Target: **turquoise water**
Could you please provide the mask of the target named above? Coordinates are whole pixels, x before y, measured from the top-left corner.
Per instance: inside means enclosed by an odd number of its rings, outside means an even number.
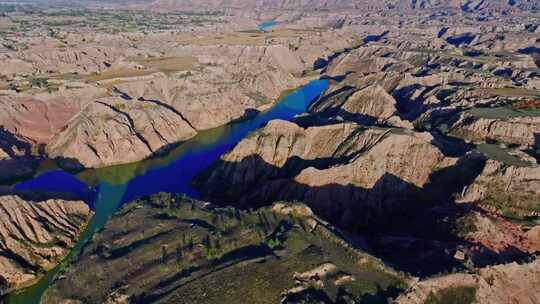
[[[98,169],[89,169],[74,175],[61,170],[50,171],[16,185],[16,190],[37,191],[49,191],[69,193],[75,193],[89,202],[95,214],[78,242],[67,258],[55,268],[47,273],[38,283],[7,298],[9,304],[36,304],[40,302],[41,296],[54,279],[78,254],[85,243],[89,241],[96,232],[104,226],[112,214],[123,204],[139,197],[161,192],[182,193],[195,198],[200,195],[192,185],[193,178],[199,174],[251,132],[259,128],[271,120],[276,119],[290,120],[296,115],[305,112],[308,106],[328,88],[328,80],[315,80],[285,97],[269,110],[259,114],[254,118],[199,133],[196,137],[180,145],[164,156],[151,158],[140,162]]]
[[[276,21],[265,21],[267,22],[263,22],[258,25],[259,30],[266,31],[267,31],[276,26],[279,23]]]

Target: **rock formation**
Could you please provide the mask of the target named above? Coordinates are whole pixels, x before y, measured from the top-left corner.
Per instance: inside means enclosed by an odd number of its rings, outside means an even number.
[[[481,174],[475,179],[473,183],[465,188],[459,202],[465,202],[476,203],[488,210],[497,212],[507,215],[513,215],[521,217],[533,216],[537,216],[540,205],[540,169],[538,166],[530,167],[524,167],[508,166],[498,161],[492,160],[488,160]]]
[[[156,0],[151,3],[141,7],[143,7],[161,11],[166,10],[208,10],[217,9],[225,7],[240,10],[245,10],[246,8],[263,10],[274,9],[306,9],[310,10],[321,9],[328,9],[339,10],[364,8],[375,9],[395,9],[400,11],[434,9],[459,9],[466,12],[500,10],[507,10],[515,7],[525,9],[537,8],[540,4],[535,1],[511,1],[511,2],[499,0],[486,3],[485,1],[435,1],[426,0],[396,1],[392,0],[380,1],[365,0],[347,1],[342,0],[322,1],[318,1],[306,0],[294,2],[290,1],[272,1],[252,0],[245,2],[234,0],[225,1],[219,0],[207,0],[200,2],[190,1]]]
[[[527,147],[538,145],[536,141],[536,134],[540,133],[540,118],[536,117],[524,117],[505,119],[498,119],[478,118],[464,112],[455,123],[450,126],[449,133],[455,136],[467,139],[473,141],[483,141],[489,139],[511,144],[521,145]]]
[[[76,159],[86,167],[101,167],[121,163],[134,162],[148,156],[166,146],[192,137],[197,133],[183,118],[172,110],[159,105],[140,101],[133,101],[127,102],[115,99],[97,101],[89,105],[71,121],[70,126],[58,135],[47,147],[48,156],[55,157],[59,156]]]
[[[366,208],[380,211],[407,200],[407,196],[415,194],[416,189],[424,188],[436,171],[455,165],[458,159],[446,157],[433,143],[434,139],[430,134],[391,129],[375,128],[367,129],[347,123],[304,129],[292,123],[273,121],[269,125],[241,142],[212,168],[208,174],[201,177],[202,188],[209,197],[216,197],[230,201],[235,198],[242,202],[265,202],[280,199],[297,199],[305,202],[321,214],[345,226],[358,222],[358,217],[354,215]]]
[[[46,271],[54,267],[63,257],[67,255],[70,249],[75,243],[93,214],[83,201],[66,201],[54,199],[40,202],[32,202],[26,201],[17,196],[9,195],[0,197],[0,278],[2,282],[0,289],[0,293],[4,294],[19,288],[26,287],[33,283]]]
[[[0,184],[12,185],[19,180],[60,167],[73,169],[100,168],[81,172],[76,176],[89,184],[125,184],[128,197],[132,180],[153,170],[154,164],[167,165],[179,155],[168,149],[205,131],[214,136],[228,128],[207,131],[270,109],[276,100],[313,79],[325,79],[330,86],[307,110],[290,121],[273,120],[239,142],[194,181],[201,194],[216,205],[167,194],[154,195],[127,205],[90,241],[70,270],[47,291],[44,303],[73,302],[120,303],[135,302],[238,303],[249,299],[296,304],[307,299],[324,302],[385,302],[412,285],[387,265],[419,278],[398,303],[443,302],[458,298],[460,303],[535,303],[538,280],[539,220],[540,102],[538,1],[460,1],[231,0],[73,1],[74,10],[61,10],[62,1],[52,0],[28,5],[6,6],[0,17]],[[59,201],[27,202],[16,196],[1,196],[0,201],[0,288],[3,293],[29,284],[67,255],[92,213],[82,202]],[[357,248],[364,248],[385,261],[376,260]],[[146,160],[150,161],[103,169],[109,166]],[[276,24],[262,29],[265,20]]]
[[[397,299],[395,303],[404,304],[419,304],[428,301],[453,301],[458,300],[462,303],[477,303],[481,304],[486,303],[535,303],[540,296],[538,289],[534,287],[540,282],[540,261],[536,259],[529,263],[520,264],[514,263],[483,268],[476,274],[456,273],[422,281],[413,286],[411,290]]]

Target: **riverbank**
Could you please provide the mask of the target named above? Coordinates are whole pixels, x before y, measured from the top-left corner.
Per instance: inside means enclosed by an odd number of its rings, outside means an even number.
[[[328,88],[328,80],[315,80],[285,97],[272,108],[259,114],[251,119],[235,123],[201,133],[180,145],[166,156],[148,159],[142,162],[80,172],[75,175],[60,171],[45,173],[31,180],[17,184],[14,188],[29,191],[46,191],[53,187],[56,192],[70,192],[77,183],[54,183],[58,175],[92,185],[97,193],[95,201],[91,204],[94,210],[95,214],[81,238],[67,258],[49,273],[35,285],[23,291],[8,296],[7,302],[11,304],[26,304],[39,303],[42,294],[54,280],[57,274],[73,260],[87,241],[91,239],[95,232],[102,228],[111,216],[122,204],[143,196],[161,192],[184,194],[194,198],[198,198],[198,191],[191,186],[191,182],[194,177],[208,167],[223,154],[232,148],[238,142],[250,133],[273,119],[279,119],[290,120],[296,115],[304,112],[312,102],[318,98]],[[59,188],[72,185],[64,190]]]

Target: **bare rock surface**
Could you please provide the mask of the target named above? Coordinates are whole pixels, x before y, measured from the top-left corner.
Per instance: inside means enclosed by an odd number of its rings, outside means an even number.
[[[193,10],[194,16],[182,16],[182,27],[172,26],[159,18],[166,30],[140,30],[89,31],[77,22],[59,28],[48,35],[23,35],[22,39],[2,38],[5,52],[0,53],[3,91],[10,91],[0,100],[0,124],[21,139],[52,153],[51,157],[73,157],[73,152],[63,154],[57,143],[88,153],[84,140],[69,143],[64,130],[74,128],[88,104],[105,97],[115,97],[158,104],[177,113],[196,131],[214,128],[244,116],[247,112],[267,107],[285,92],[323,75],[332,81],[328,95],[335,93],[337,99],[314,106],[313,112],[340,108],[344,120],[421,130],[451,125],[453,121],[440,121],[441,115],[502,101],[470,89],[474,87],[499,90],[496,95],[522,95],[526,86],[534,90],[537,76],[532,72],[535,67],[536,28],[529,21],[526,11],[538,8],[538,3],[522,1],[487,3],[472,1],[403,1],[300,1],[206,1],[202,2],[165,0],[148,3],[127,3],[121,8],[162,12]],[[521,118],[494,123],[488,135],[486,129],[491,122],[482,120],[473,123],[456,125],[455,132],[480,139],[486,136],[509,139],[513,143],[531,145],[537,120],[527,121]],[[113,153],[104,161],[83,159],[82,164],[101,166],[142,159],[149,155],[145,149],[136,147],[124,161]],[[173,126],[181,131],[173,136],[147,134],[153,151],[167,146],[172,138],[185,139],[189,131],[181,124]],[[463,22],[462,14],[485,13],[494,14],[481,21]],[[255,30],[262,20],[275,20],[278,24],[268,32]],[[449,13],[447,17],[431,14],[415,15],[417,10],[431,12],[443,10]],[[226,14],[207,14],[201,10],[226,9]],[[118,8],[119,2],[111,2],[111,8]],[[536,96],[534,92],[525,92],[527,96]],[[520,128],[511,128],[510,124],[519,124]],[[68,17],[61,16],[60,25]],[[70,25],[77,30],[66,30]],[[147,124],[143,119],[136,124]]]
[[[10,159],[10,157],[4,150],[0,149],[0,160],[6,160]]]
[[[477,118],[471,115],[463,114],[458,121],[450,127],[450,134],[473,141],[481,141],[486,139],[490,139],[513,144],[528,146],[533,146],[537,145],[536,138],[536,134],[540,133],[540,117],[526,117],[506,119],[499,119]]]
[[[408,292],[397,299],[396,303],[402,304],[425,303],[426,299],[451,298],[465,294],[467,299],[461,298],[464,301],[470,301],[470,303],[495,303],[537,303],[540,298],[540,294],[538,290],[535,286],[540,283],[540,261],[536,258],[533,262],[521,264],[513,263],[488,267],[480,269],[478,274],[471,274],[459,273],[447,275],[419,282]]]
[[[121,163],[134,162],[150,155],[165,146],[194,136],[196,132],[184,118],[173,110],[160,105],[142,101],[134,101],[126,102],[120,99],[110,98],[91,103],[73,119],[69,127],[64,131],[56,136],[55,140],[47,147],[48,154],[53,157],[59,156],[76,159],[86,167],[101,167]]]
[[[537,216],[539,208],[540,196],[540,169],[538,166],[530,167],[524,167],[508,166],[496,160],[488,160],[481,174],[476,178],[472,184],[464,189],[460,202],[467,202],[476,203],[490,211],[500,212],[505,215],[532,216]]]
[[[98,167],[141,160],[153,153],[172,144],[192,137],[199,131],[220,126],[242,117],[248,112],[267,106],[275,101],[286,91],[307,83],[312,77],[302,76],[307,64],[303,58],[318,52],[295,52],[279,41],[272,45],[217,45],[213,43],[205,44],[193,36],[181,36],[182,45],[168,50],[168,56],[154,54],[150,44],[142,55],[135,56],[129,47],[121,53],[119,46],[130,40],[122,36],[113,48],[73,50],[61,55],[54,49],[38,55],[33,48],[18,55],[33,64],[36,73],[47,71],[67,72],[62,69],[84,66],[86,70],[70,69],[70,76],[61,76],[61,80],[42,78],[31,80],[15,80],[14,84],[20,92],[7,95],[0,99],[0,124],[18,138],[40,148],[49,157],[73,158],[86,167]],[[109,46],[111,37],[96,36],[93,43],[101,41]],[[108,109],[96,106],[95,102],[113,105]],[[113,106],[123,100],[126,111]],[[162,44],[178,43],[169,39]]]
[[[365,132],[359,127],[353,124],[340,124],[303,129],[294,123],[278,120],[274,120],[261,130],[241,141],[233,150],[222,157],[219,165],[211,170],[208,178],[204,182],[209,192],[218,191],[225,188],[213,188],[210,184],[219,184],[225,181],[230,185],[229,191],[239,194],[269,179],[293,175],[303,169],[310,163],[324,163],[342,157],[351,157],[354,152],[374,142],[382,135],[383,131],[377,130],[369,130]]]
[[[345,103],[342,108],[346,111],[352,114],[358,113],[359,114],[364,114],[375,118],[380,122],[387,120],[396,112],[396,107],[395,109],[396,102],[393,97],[388,94],[381,86],[372,86],[353,94]]]
[[[410,123],[401,119],[398,115],[397,102],[382,86],[375,84],[355,92],[343,101],[340,99],[331,100],[321,105],[317,106],[312,109],[319,112],[330,109],[337,111],[336,115],[348,121],[355,121],[360,123],[369,124],[387,125],[399,127],[413,128]]]
[[[467,214],[462,220],[465,225],[470,225],[464,230],[470,230],[461,235],[467,240],[476,244],[480,244],[498,254],[503,254],[508,251],[517,250],[531,254],[540,251],[538,242],[538,238],[535,234],[535,229],[531,229],[529,232],[525,233],[523,228],[508,220],[501,216],[491,213],[473,211]]]
[[[510,2],[499,0],[489,2],[481,1],[430,1],[426,0],[418,1],[354,1],[335,0],[327,1],[315,1],[307,0],[295,2],[285,1],[265,1],[257,0],[243,1],[233,1],[207,0],[200,2],[186,1],[157,0],[142,6],[143,7],[158,10],[187,10],[216,9],[225,6],[238,9],[243,8],[266,10],[271,9],[297,9],[314,10],[323,8],[328,9],[338,9],[377,8],[390,8],[400,12],[415,10],[436,9],[451,9],[467,11],[502,10],[510,8],[513,6],[524,9],[538,6],[538,3],[531,1],[516,1]]]
[[[539,1],[459,1],[231,0],[73,1],[74,10],[57,9],[57,0],[36,3],[36,9],[2,13],[0,24],[0,183],[10,184],[49,168],[49,158],[56,158],[56,165],[71,161],[79,167],[102,167],[141,160],[195,136],[200,131],[214,128],[267,109],[280,97],[313,79],[325,78],[330,86],[308,111],[291,122],[272,121],[237,144],[196,181],[205,196],[215,202],[254,211],[241,220],[243,211],[204,205],[184,209],[173,200],[161,206],[162,195],[150,199],[158,205],[117,216],[76,268],[76,274],[58,281],[49,301],[98,302],[155,301],[200,303],[212,298],[217,303],[241,303],[248,291],[269,292],[285,304],[330,286],[328,302],[383,302],[398,295],[379,282],[354,299],[341,292],[351,285],[364,286],[373,269],[361,260],[345,267],[310,245],[301,249],[300,263],[315,255],[315,262],[274,274],[287,260],[274,258],[298,247],[297,231],[308,237],[322,227],[345,237],[336,242],[347,248],[362,247],[399,269],[422,278],[400,301],[414,303],[437,302],[456,295],[480,303],[537,303],[538,267],[533,255],[539,250],[539,203],[540,51],[538,17]],[[10,274],[1,280],[6,289],[27,285],[66,254],[91,212],[59,200],[26,204],[16,197],[5,198],[3,229],[5,254],[0,254],[0,265]],[[184,271],[190,258],[205,270],[194,282]],[[266,281],[276,281],[278,288],[261,288],[246,267],[262,274]],[[199,231],[196,243],[178,238],[177,230],[187,235]],[[85,272],[98,261],[116,268]],[[262,250],[267,263],[260,263],[260,256],[251,261],[254,246]],[[292,219],[289,234],[275,216]],[[229,259],[239,255],[249,258],[230,268]],[[263,206],[282,200],[293,204],[276,203],[267,218]],[[149,230],[140,224],[140,219],[157,222]],[[216,270],[215,258],[223,259],[222,270]],[[268,20],[275,25],[264,29],[257,27]],[[224,217],[241,229],[233,232]],[[232,250],[225,257],[219,255],[220,249]],[[253,242],[238,248],[238,240]],[[120,234],[128,225],[132,231]],[[97,285],[88,290],[88,281]]]
[[[366,129],[347,123],[303,129],[293,123],[272,121],[268,126],[241,142],[230,152],[225,155],[207,174],[200,178],[201,187],[210,197],[231,198],[236,197],[243,201],[261,202],[280,199],[297,199],[305,202],[318,212],[345,225],[352,224],[354,210],[370,207],[379,210],[405,200],[414,190],[423,188],[430,180],[430,176],[436,171],[456,164],[457,159],[447,157],[432,143],[433,137],[426,133],[418,133],[394,129],[376,128]]]
[[[43,272],[52,268],[67,254],[90,219],[92,214],[88,206],[83,201],[66,201],[53,199],[40,202],[32,202],[26,201],[17,196],[0,196],[0,278],[2,279],[1,294],[32,284]]]
[[[536,248],[536,250],[540,251],[540,226],[536,226],[527,231],[526,234],[527,238],[532,244],[533,248]]]
[[[37,144],[46,144],[59,132],[65,127],[70,119],[80,110],[77,105],[64,98],[60,98],[45,100],[41,100],[34,98],[19,98],[14,101],[3,98],[0,102],[0,107],[2,110],[0,116],[4,128],[20,137]]]
[[[343,185],[352,185],[370,189],[386,174],[392,174],[407,182],[420,187],[426,183],[433,167],[440,165],[444,166],[445,157],[437,148],[430,143],[432,139],[429,134],[389,134],[357,159],[348,164],[323,170],[325,174],[321,174],[321,170],[309,168],[296,177],[296,180],[304,184],[314,187],[332,183]]]

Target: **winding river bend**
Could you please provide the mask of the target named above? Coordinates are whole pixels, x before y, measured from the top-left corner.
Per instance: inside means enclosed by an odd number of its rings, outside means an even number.
[[[135,163],[98,169],[89,169],[74,175],[61,170],[45,172],[34,178],[15,185],[16,190],[57,192],[62,193],[74,193],[90,202],[95,214],[88,226],[71,252],[65,260],[49,272],[36,284],[17,293],[12,294],[7,298],[9,304],[38,304],[43,294],[63,268],[78,255],[84,244],[88,242],[97,231],[102,228],[113,213],[123,204],[139,197],[161,192],[182,193],[195,198],[199,197],[199,193],[192,186],[192,179],[199,174],[251,132],[259,128],[271,120],[276,119],[290,120],[296,115],[305,112],[309,105],[320,96],[328,87],[328,80],[315,80],[280,100],[277,104],[267,111],[260,113],[254,118],[199,133],[196,137],[181,144],[164,156],[154,157]]]

